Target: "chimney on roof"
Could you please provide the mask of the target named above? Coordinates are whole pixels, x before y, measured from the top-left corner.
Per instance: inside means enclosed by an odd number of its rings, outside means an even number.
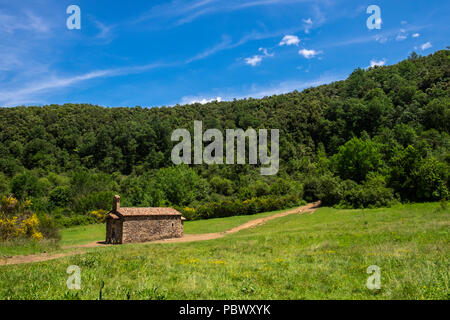
[[[120,197],[119,195],[115,195],[113,201],[113,211],[116,212],[120,209]]]

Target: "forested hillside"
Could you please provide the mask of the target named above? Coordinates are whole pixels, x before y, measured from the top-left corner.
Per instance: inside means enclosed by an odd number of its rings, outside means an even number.
[[[446,199],[449,194],[450,140],[450,51],[443,50],[423,58],[413,53],[408,59],[392,66],[356,70],[345,80],[298,92],[262,98],[156,108],[106,108],[98,106],[73,104],[30,107],[0,108],[0,195],[12,195],[19,200],[31,200],[31,209],[42,217],[51,218],[61,225],[70,225],[95,221],[110,208],[113,194],[121,194],[123,206],[176,206],[190,219],[252,213],[296,205],[302,201],[322,200],[324,204],[351,207],[384,206],[396,201],[432,201]],[[203,120],[203,129],[216,128],[223,130],[235,128],[280,129],[280,170],[276,176],[261,176],[258,168],[251,165],[210,165],[174,166],[170,160],[172,148],[177,142],[170,141],[172,131],[179,128],[193,129],[194,120]]]

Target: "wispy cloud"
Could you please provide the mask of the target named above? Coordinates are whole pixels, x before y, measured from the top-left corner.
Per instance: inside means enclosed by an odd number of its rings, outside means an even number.
[[[107,76],[111,72],[106,70],[101,71],[97,71],[91,72],[81,75],[72,77],[60,78],[55,78],[44,81],[40,81],[26,85],[22,88],[17,90],[0,91],[0,101],[3,106],[11,106],[19,104],[32,102],[35,101],[34,95],[46,90],[67,87],[83,81],[97,78]]]
[[[232,42],[230,37],[228,36],[222,36],[222,41],[218,44],[210,48],[209,48],[202,52],[188,59],[186,62],[189,63],[194,61],[203,59],[207,57],[223,50],[230,49],[239,45],[241,44],[239,42],[235,43]]]
[[[380,43],[384,43],[388,41],[388,37],[380,34],[375,36],[375,41],[379,42]]]
[[[280,82],[273,85],[269,85],[265,87],[253,86],[252,90],[244,94],[239,96],[239,98],[248,98],[246,97],[261,98],[267,96],[271,96],[277,94],[282,94],[291,92],[295,90],[300,91],[307,88],[314,87],[340,80],[344,78],[343,76],[322,76],[317,79],[313,80],[302,81],[296,80],[289,80]]]
[[[302,19],[302,20],[304,27],[304,32],[307,34],[309,34],[309,31],[313,24],[313,22],[311,18],[307,18],[309,19]]]
[[[206,2],[202,6],[211,4],[211,6],[204,7],[196,11],[194,11],[186,16],[179,19],[175,24],[177,26],[187,23],[191,22],[202,16],[215,13],[222,12],[230,12],[259,6],[263,6],[276,5],[289,3],[296,2],[300,2],[293,0],[261,0],[241,1],[237,1],[230,0],[222,2],[210,1],[209,2],[203,1],[199,2]],[[196,9],[200,6],[198,6],[193,9]],[[192,8],[192,6],[189,7]]]
[[[403,34],[399,34],[398,36],[397,34],[396,41],[403,41],[403,40],[407,39],[407,35]]]
[[[396,37],[396,41],[402,41],[406,39],[407,39],[407,34],[405,29],[400,29],[400,31],[398,35]]]
[[[50,31],[50,26],[48,21],[40,17],[29,11],[24,12],[19,15],[14,15],[5,13],[2,11],[0,11],[0,34],[3,32],[10,34],[19,31],[23,31],[39,33],[46,33]]]
[[[175,0],[174,1],[153,7],[135,20],[135,24],[153,19],[163,18],[167,19],[174,18],[176,19],[172,26],[178,26],[192,22],[201,17],[213,14],[236,11],[256,7],[279,5],[293,3],[310,2],[314,3],[314,0],[249,0],[245,1],[239,0],[229,0],[227,1],[211,0],[183,1]]]
[[[387,30],[382,32],[375,35],[371,35],[369,34],[365,36],[354,37],[347,39],[322,44],[321,47],[327,48],[328,47],[335,47],[346,46],[350,45],[368,43],[374,41],[381,43],[385,43],[394,40],[399,34],[404,35],[408,32],[415,32],[422,29],[426,28],[428,26],[410,26],[403,29],[397,30],[399,29]]]
[[[213,55],[221,51],[226,50],[232,49],[243,45],[251,41],[267,39],[278,37],[291,31],[296,31],[294,30],[286,30],[282,30],[267,32],[263,32],[253,31],[243,36],[236,41],[232,41],[231,37],[226,35],[222,36],[222,41],[219,43],[205,50],[186,60],[186,63],[190,63],[194,61],[203,59]]]
[[[164,66],[170,66],[167,64],[155,63],[140,66],[117,68],[93,71],[85,73],[80,75],[64,77],[58,76],[46,77],[45,81],[41,79],[24,85],[19,88],[0,91],[0,104],[5,107],[28,103],[34,103],[40,100],[39,95],[50,90],[63,89],[87,81],[99,78],[111,77],[145,72],[152,69]]]
[[[99,31],[99,33],[95,36],[97,39],[101,39],[112,40],[112,35],[113,37],[112,31],[114,27],[112,26],[105,25],[105,24],[97,20],[93,19],[94,24],[95,24]]]

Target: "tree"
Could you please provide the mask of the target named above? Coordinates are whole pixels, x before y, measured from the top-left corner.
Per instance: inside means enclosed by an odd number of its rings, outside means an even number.
[[[68,205],[71,201],[71,195],[69,187],[65,186],[58,186],[51,191],[49,197],[52,204],[57,207],[64,207]]]
[[[38,179],[35,175],[28,173],[24,173],[15,176],[11,181],[11,191],[15,197],[21,200],[36,196],[38,196],[40,191],[38,186]]]
[[[370,140],[362,140],[358,138],[353,138],[344,145],[340,147],[338,153],[332,157],[332,165],[336,173],[343,179],[349,179],[358,182],[362,182],[366,177],[369,172],[378,172],[383,166],[382,156],[379,150],[379,146]]]
[[[440,98],[434,99],[427,104],[423,111],[423,122],[426,128],[434,128],[440,131],[444,131],[449,132],[450,130],[450,98],[446,97],[444,98]]]

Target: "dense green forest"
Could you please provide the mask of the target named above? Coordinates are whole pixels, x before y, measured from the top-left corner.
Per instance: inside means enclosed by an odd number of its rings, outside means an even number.
[[[63,226],[95,222],[104,210],[110,210],[113,194],[121,194],[122,206],[175,206],[191,219],[247,214],[293,206],[302,202],[320,199],[326,205],[345,207],[386,206],[396,201],[411,202],[445,200],[449,194],[450,142],[450,51],[443,50],[426,57],[411,54],[409,58],[395,65],[356,70],[345,80],[297,92],[262,98],[155,108],[108,108],[84,104],[51,105],[40,107],[0,108],[0,195],[12,195],[19,200],[31,200],[31,210],[44,220]],[[216,128],[222,130],[235,128],[280,129],[280,170],[276,176],[261,176],[258,167],[253,165],[189,165],[174,166],[171,161],[171,151],[176,142],[171,142],[171,132],[179,127],[193,131],[194,120],[203,120],[203,129]]]

